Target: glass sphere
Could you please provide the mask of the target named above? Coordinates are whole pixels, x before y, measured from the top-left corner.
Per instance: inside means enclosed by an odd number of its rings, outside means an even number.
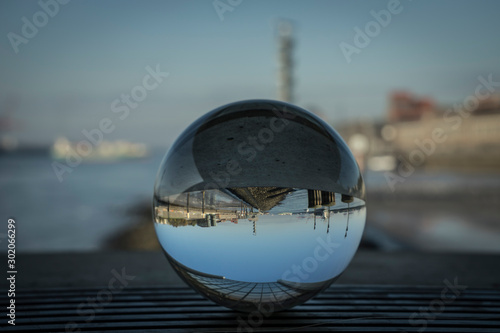
[[[312,113],[291,104],[269,100],[248,100],[222,106],[204,115],[187,128],[172,146],[163,160],[157,176],[154,191],[154,225],[159,240],[170,263],[183,280],[203,295],[221,305],[240,311],[248,312],[264,309],[268,312],[275,312],[303,303],[331,284],[345,269],[357,250],[364,228],[366,216],[364,183],[358,166],[345,142],[333,128]]]

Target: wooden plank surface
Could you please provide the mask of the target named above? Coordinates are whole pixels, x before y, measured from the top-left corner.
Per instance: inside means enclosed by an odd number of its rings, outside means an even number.
[[[425,328],[425,332],[500,332],[500,290],[488,288],[468,288],[460,293],[457,298],[442,307],[438,306],[443,287],[377,285],[369,286],[349,285],[334,285],[305,304],[286,311],[272,314],[255,312],[250,314],[238,313],[212,303],[188,288],[180,287],[176,288],[165,286],[125,288],[107,301],[98,303],[92,308],[87,305],[105,288],[58,288],[38,290],[23,290],[16,294],[16,326],[6,325],[5,319],[0,325],[2,331],[43,332],[87,331],[120,332],[170,331],[175,332],[281,332],[296,331],[319,332],[331,330],[342,332],[416,332]],[[6,296],[1,295],[0,299],[5,305]],[[3,309],[0,316],[7,318]]]

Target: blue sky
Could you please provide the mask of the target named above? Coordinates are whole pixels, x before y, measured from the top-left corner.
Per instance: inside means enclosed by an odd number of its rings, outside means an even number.
[[[345,231],[347,224],[347,215],[331,213],[329,234],[327,233],[328,220],[317,217],[317,227],[314,227],[313,217],[302,218],[286,216],[259,215],[259,219],[256,223],[256,235],[253,235],[253,223],[246,219],[240,219],[236,225],[230,222],[217,223],[216,227],[206,228],[195,226],[184,226],[176,227],[166,224],[154,224],[160,242],[165,250],[175,259],[188,267],[205,273],[224,276],[229,279],[248,282],[274,282],[281,278],[292,282],[318,282],[328,280],[342,273],[357,250],[365,226],[366,211],[362,209],[349,215],[349,226],[346,238]],[[302,273],[293,272],[293,266],[302,267],[303,263],[311,260],[315,261],[318,268]],[[329,252],[322,245],[330,244]],[[325,257],[323,262],[316,257]]]
[[[101,118],[108,117],[115,122],[116,130],[107,135],[107,139],[125,139],[159,145],[168,145],[195,119],[214,108],[233,101],[252,98],[276,98],[277,51],[273,23],[279,18],[291,19],[296,24],[295,85],[296,104],[307,108],[313,107],[322,112],[332,124],[368,118],[379,119],[384,117],[387,103],[387,94],[394,89],[405,89],[420,95],[430,96],[442,103],[459,102],[475,89],[478,76],[492,74],[495,81],[500,81],[500,45],[498,41],[500,1],[417,1],[401,0],[401,13],[392,16],[391,20],[348,64],[339,46],[342,41],[354,45],[355,26],[363,30],[368,22],[374,20],[369,12],[387,9],[389,1],[266,1],[244,0],[231,11],[225,12],[221,21],[211,1],[73,1],[59,7],[59,12],[15,53],[7,35],[12,32],[22,36],[23,16],[33,23],[33,16],[42,9],[37,1],[1,1],[0,9],[0,113],[5,112],[6,101],[17,101],[11,115],[18,125],[8,133],[27,143],[48,143],[61,134],[75,141],[83,139],[82,130],[96,128]],[[125,120],[119,120],[111,110],[112,102],[142,82],[148,65],[153,68],[157,65],[170,75],[135,108]]]

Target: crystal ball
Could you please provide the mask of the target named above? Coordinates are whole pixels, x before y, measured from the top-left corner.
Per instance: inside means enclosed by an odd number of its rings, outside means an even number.
[[[301,304],[326,288],[339,277],[346,268],[357,250],[364,228],[366,216],[364,184],[360,170],[346,143],[332,127],[315,115],[297,106],[273,100],[246,100],[222,106],[204,115],[189,126],[172,145],[161,164],[154,187],[154,224],[157,236],[167,258],[174,269],[187,284],[212,301],[237,311],[248,312],[264,309],[269,312],[279,311]]]

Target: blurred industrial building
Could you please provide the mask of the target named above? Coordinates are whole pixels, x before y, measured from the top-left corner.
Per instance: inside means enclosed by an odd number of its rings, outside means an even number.
[[[464,170],[492,171],[500,168],[500,108],[500,95],[492,95],[481,100],[469,98],[464,101],[477,101],[477,103],[461,103],[453,105],[439,105],[432,98],[416,96],[408,92],[397,91],[390,94],[388,99],[387,116],[386,120],[373,122],[369,121],[345,124],[336,128],[346,140],[361,164],[375,171],[391,170],[401,163],[409,163],[413,168]]]

